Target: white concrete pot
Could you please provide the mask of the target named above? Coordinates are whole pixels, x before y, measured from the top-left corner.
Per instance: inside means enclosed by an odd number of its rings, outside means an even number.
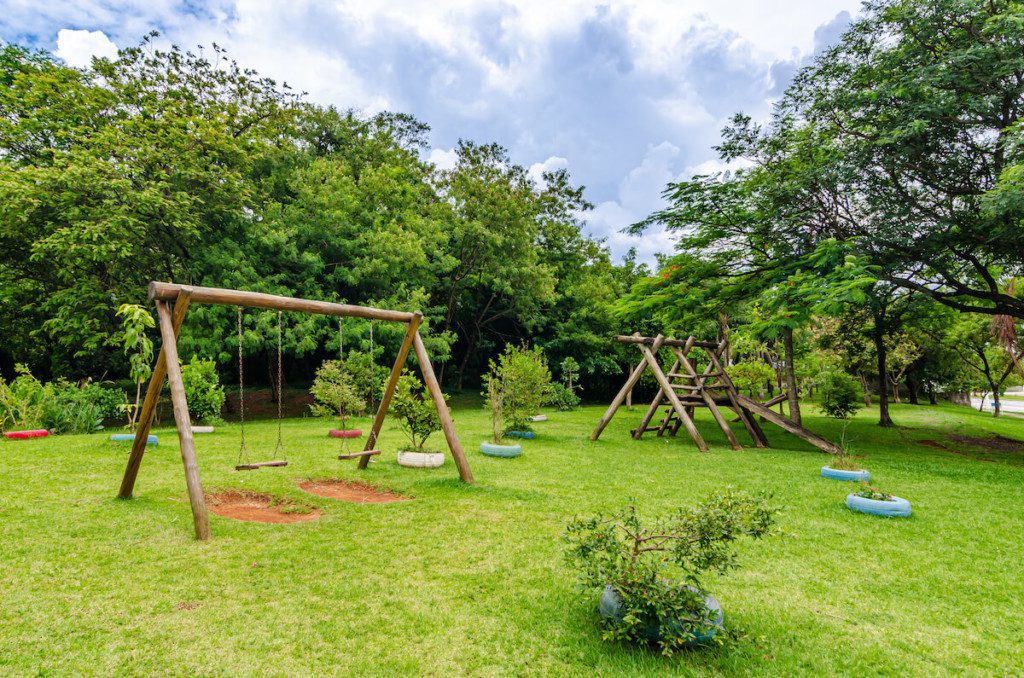
[[[214,426],[192,426],[192,430],[193,434],[208,434],[214,432]]]
[[[444,452],[429,452],[399,451],[397,458],[398,464],[405,467],[416,468],[436,468],[443,465],[445,458]]]
[[[531,417],[529,419],[530,422],[543,422],[547,421],[548,417],[543,414],[539,414]]]

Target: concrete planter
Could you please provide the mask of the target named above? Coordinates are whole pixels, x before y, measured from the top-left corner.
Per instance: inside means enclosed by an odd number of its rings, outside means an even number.
[[[192,426],[192,430],[193,434],[211,434],[215,431],[213,426]]]
[[[870,473],[865,470],[858,470],[854,471],[838,469],[834,469],[826,465],[821,468],[821,476],[826,478],[843,481],[870,482]]]
[[[441,452],[399,451],[397,457],[398,464],[404,467],[415,468],[436,468],[442,466],[446,456]]]
[[[522,452],[521,445],[517,444],[511,445],[503,445],[485,442],[480,443],[480,449],[483,454],[494,457],[512,458],[520,456]]]
[[[705,594],[704,599],[705,605],[711,614],[712,627],[695,633],[693,639],[683,644],[684,647],[694,647],[710,642],[722,627],[724,619],[724,613],[718,601],[709,594]],[[600,614],[607,619],[620,619],[625,616],[626,612],[622,605],[622,598],[611,585],[607,585],[601,595],[599,605]],[[662,628],[680,627],[683,623],[679,620],[651,620],[643,627],[642,636],[649,641],[654,642],[660,640]]]

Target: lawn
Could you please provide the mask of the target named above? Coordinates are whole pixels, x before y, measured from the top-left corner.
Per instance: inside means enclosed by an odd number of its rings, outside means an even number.
[[[265,491],[323,509],[321,520],[287,525],[248,524],[211,515],[214,539],[195,542],[174,429],[159,428],[160,445],[148,451],[132,501],[115,500],[127,450],[99,435],[0,443],[0,673],[203,674],[489,674],[622,675],[642,673],[714,674],[1017,674],[1024,670],[1024,578],[1019,575],[1024,556],[1024,455],[1005,442],[995,451],[951,436],[1024,438],[1024,422],[960,408],[903,405],[892,409],[900,428],[881,430],[864,410],[849,431],[876,484],[914,502],[912,519],[881,519],[847,511],[842,501],[850,486],[817,476],[827,457],[769,424],[764,427],[776,449],[731,451],[705,411],[698,423],[713,449],[702,455],[685,438],[630,441],[628,433],[643,411],[621,411],[597,444],[586,439],[602,408],[550,414],[519,460],[491,459],[475,451],[489,427],[482,408],[459,406],[454,414],[478,484],[461,485],[451,460],[438,470],[402,469],[389,452],[363,472],[335,458],[338,442],[325,437],[326,422],[291,418],[284,423],[289,467],[236,473],[237,424],[196,440],[205,489],[241,488]],[[727,486],[772,492],[781,511],[778,535],[743,546],[742,569],[709,582],[726,611],[727,639],[723,646],[666,659],[649,651],[600,641],[594,591],[581,596],[561,558],[563,524],[573,513],[615,508],[631,496],[649,513],[694,502]],[[416,498],[412,502],[355,506],[307,495],[296,484],[308,478],[357,478]],[[245,430],[256,449],[272,450],[276,426],[263,420]],[[838,437],[836,425],[812,413],[806,423],[823,434]],[[382,448],[393,451],[401,433],[386,427]]]

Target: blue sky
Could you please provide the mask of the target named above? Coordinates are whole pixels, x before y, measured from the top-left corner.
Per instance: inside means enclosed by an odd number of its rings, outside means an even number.
[[[156,29],[166,41],[189,47],[218,43],[242,64],[307,92],[311,100],[372,113],[385,108],[412,113],[432,126],[430,158],[442,167],[451,162],[451,150],[460,137],[506,145],[514,160],[538,174],[545,168],[567,167],[597,208],[587,216],[589,233],[605,239],[616,256],[635,246],[644,260],[672,247],[664,233],[628,237],[619,230],[661,206],[660,192],[668,182],[719,168],[712,147],[727,117],[739,110],[763,119],[795,70],[823,47],[835,41],[859,8],[859,0],[641,0],[597,4],[570,0],[527,0],[487,3],[464,0],[403,1],[337,0],[328,3],[302,0],[5,0],[0,22],[0,39],[52,50],[73,65],[85,65],[93,54],[107,56]]]

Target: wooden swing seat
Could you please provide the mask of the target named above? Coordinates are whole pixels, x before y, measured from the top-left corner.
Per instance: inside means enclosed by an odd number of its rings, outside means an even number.
[[[272,460],[270,461],[257,462],[253,463],[239,464],[235,466],[235,470],[241,471],[244,470],[254,470],[265,467],[283,467],[288,465],[288,460]]]
[[[342,460],[358,459],[359,458],[375,456],[381,454],[381,450],[368,450],[359,452],[340,454],[337,457]]]

